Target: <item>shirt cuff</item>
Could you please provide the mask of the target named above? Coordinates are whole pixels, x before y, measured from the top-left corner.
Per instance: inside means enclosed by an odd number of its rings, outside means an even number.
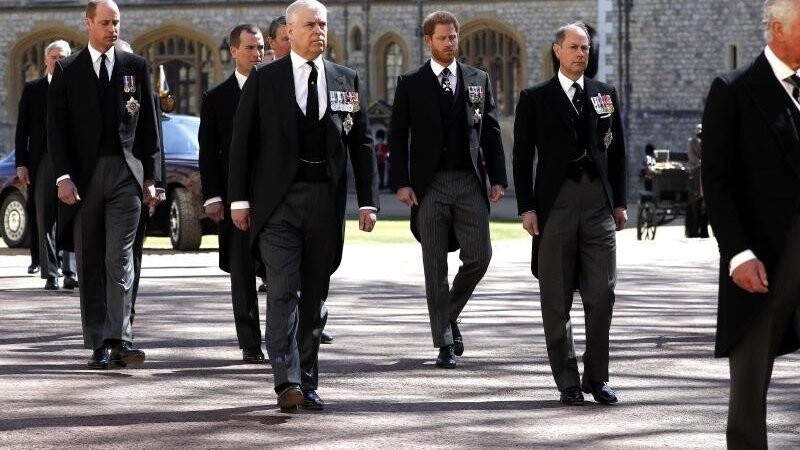
[[[203,206],[204,208],[208,206],[213,203],[221,202],[222,200],[221,196],[218,196],[210,198],[204,202]]]
[[[232,210],[249,209],[250,207],[249,201],[236,201],[231,203],[231,205],[230,209]]]
[[[147,189],[151,198],[156,196],[156,190],[155,186],[151,184],[152,185],[145,186],[145,189]]]
[[[532,210],[534,209],[530,210],[524,212],[519,215],[522,216],[528,213],[536,213],[536,210]]]
[[[755,255],[750,249],[743,251],[736,255],[730,260],[729,265],[729,275],[733,276],[732,275],[733,271],[739,266],[744,263],[757,257]]]
[[[63,175],[57,178],[56,183],[57,186],[59,182],[65,179],[71,179],[70,175],[66,174],[68,175]]]
[[[362,206],[364,207],[360,207],[359,210],[370,210],[376,212],[377,212],[377,208],[372,206]]]

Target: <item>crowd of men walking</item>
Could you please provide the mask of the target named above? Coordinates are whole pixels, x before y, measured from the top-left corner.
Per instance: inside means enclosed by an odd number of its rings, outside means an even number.
[[[269,27],[266,43],[261,29],[248,23],[234,26],[229,37],[234,73],[203,96],[199,134],[201,175],[205,214],[219,225],[219,267],[230,274],[234,322],[244,363],[270,363],[280,410],[324,409],[319,387],[319,350],[328,316],[325,300],[343,252],[348,160],[351,165],[357,195],[359,229],[370,233],[376,225],[385,160],[376,160],[358,72],[325,59],[328,23],[327,8],[316,0],[296,0]],[[147,210],[164,199],[163,147],[159,127],[159,107],[145,60],[119,47],[120,10],[112,0],[91,0],[86,7],[87,48],[71,56],[67,43],[57,40],[46,48],[47,76],[26,85],[20,105],[17,145],[18,176],[26,185],[37,216],[39,262],[46,289],[58,288],[59,248],[66,289],[79,284],[84,345],[92,353],[88,366],[97,369],[143,364],[146,354],[133,346],[132,326]],[[774,356],[797,348],[800,235],[798,173],[800,169],[800,77],[800,1],[766,0],[764,10],[768,46],[750,67],[714,80],[704,118],[702,180],[709,215],[721,252],[717,356],[730,356],[732,385],[728,437],[730,448],[766,447],[766,394]],[[616,233],[626,224],[626,154],[617,93],[611,85],[584,76],[589,60],[589,32],[577,21],[558,28],[551,46],[560,66],[555,77],[520,92],[514,125],[513,174],[522,226],[532,237],[531,270],[538,279],[548,357],[561,404],[583,405],[585,392],[602,405],[620,401],[609,382],[609,339],[616,279]],[[487,72],[457,61],[459,20],[447,11],[435,11],[420,24],[431,59],[398,79],[388,139],[390,180],[399,200],[411,209],[410,228],[422,247],[426,297],[437,367],[454,370],[467,345],[458,318],[491,262],[489,206],[502,200],[508,179],[491,83]],[[586,318],[586,344],[581,359],[576,354],[570,315],[575,291],[579,292]],[[255,277],[262,276],[267,294],[266,330],[262,338]],[[448,279],[447,253],[458,250],[461,264],[451,284]]]

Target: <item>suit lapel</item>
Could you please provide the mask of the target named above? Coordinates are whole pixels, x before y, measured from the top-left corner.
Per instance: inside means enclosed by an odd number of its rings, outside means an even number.
[[[320,102],[329,101],[331,92],[339,91],[339,92],[351,90],[346,87],[345,77],[328,61],[323,60],[327,87],[327,99],[320,99]],[[338,147],[341,134],[341,130],[338,125],[333,119],[335,113],[330,111],[327,128],[327,142],[326,149],[328,157],[331,158],[336,148]]]
[[[289,143],[289,150],[295,155],[299,153],[298,131],[297,116],[296,112],[298,108],[295,93],[293,68],[291,62],[291,58],[287,56],[276,61],[270,64],[279,64],[283,66],[279,68],[281,76],[276,79],[275,88],[275,97],[281,105],[276,105],[275,111],[287,111],[282,120],[285,135]],[[262,116],[262,120],[268,120],[266,116]]]
[[[430,105],[424,113],[429,114],[431,122],[437,126],[433,127],[441,133],[443,127],[442,118],[440,111],[440,103],[441,89],[439,81],[434,73],[430,64],[430,60],[429,59],[421,70],[422,92],[428,91],[428,93],[425,97]]]
[[[782,85],[775,77],[771,67],[763,52],[756,60],[744,81],[745,86],[762,115],[772,130],[783,149],[789,162],[795,171],[800,175],[800,137],[793,121],[791,108],[795,108]]]
[[[556,75],[547,86],[547,95],[549,98],[549,104],[553,105],[558,115],[564,123],[567,130],[570,130],[572,138],[577,142],[577,134],[573,122],[574,108],[566,94],[563,90]]]
[[[122,75],[135,75],[128,69],[128,61],[127,54],[122,51],[118,51],[115,47],[115,61],[110,78],[110,83],[111,95],[113,95],[118,114],[117,117],[121,120],[127,112],[126,107],[127,98],[125,99],[122,98]],[[149,93],[140,92],[140,96],[147,95],[152,95]],[[141,83],[137,80],[138,87],[141,87]],[[132,94],[127,94],[129,98],[133,96]]]
[[[588,129],[590,134],[588,137],[592,143],[593,141],[592,137],[597,131],[598,121],[599,117],[590,99],[600,94],[596,83],[591,79],[584,77],[584,87],[586,95],[586,104],[584,105],[584,109],[588,115],[589,125]],[[593,146],[590,143],[590,151]]]
[[[91,123],[99,122],[101,118],[100,105],[100,99],[98,79],[92,62],[90,53],[87,46],[76,59],[75,64],[79,64],[79,71],[86,73],[87,79],[92,80],[92,82],[84,84],[84,95],[82,96],[86,101],[86,105],[90,116],[88,119]]]

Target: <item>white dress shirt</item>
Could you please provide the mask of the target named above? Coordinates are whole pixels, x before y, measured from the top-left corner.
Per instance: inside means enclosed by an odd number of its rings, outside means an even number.
[[[449,77],[450,85],[452,89],[454,94],[455,94],[457,86],[458,77],[457,76],[457,63],[455,59],[453,61],[450,65],[444,66],[439,63],[432,58],[430,64],[433,72],[439,81],[439,85],[442,86],[442,79],[441,72],[447,67],[450,72]]]
[[[573,86],[574,83],[576,83],[585,91],[584,81],[584,77],[585,76],[581,75],[578,80],[574,81],[570,79],[559,70],[557,74],[557,77],[560,84],[570,101],[572,103],[576,90]],[[575,108],[574,105],[573,103],[573,108]]]
[[[308,81],[311,71],[311,66],[307,64],[308,60],[304,59],[293,51],[291,51],[290,56],[293,70],[296,101],[302,112],[307,115],[306,111],[308,90]],[[319,107],[318,118],[321,120],[328,106],[328,96],[327,83],[322,55],[312,61],[317,69],[317,91]]]

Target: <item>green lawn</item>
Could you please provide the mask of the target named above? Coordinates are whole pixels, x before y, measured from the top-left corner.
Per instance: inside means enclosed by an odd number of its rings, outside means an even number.
[[[365,233],[358,230],[357,220],[348,220],[346,224],[346,243],[353,244],[363,244],[367,243],[388,244],[416,242],[410,231],[408,220],[387,219],[383,220],[379,219],[373,232]],[[490,226],[492,240],[513,239],[524,238],[528,234],[523,230],[519,221],[491,221]],[[151,249],[167,249],[171,248],[169,237],[147,237],[145,247]],[[214,249],[218,247],[217,237],[213,235],[208,235],[203,237],[201,244],[201,249]]]

